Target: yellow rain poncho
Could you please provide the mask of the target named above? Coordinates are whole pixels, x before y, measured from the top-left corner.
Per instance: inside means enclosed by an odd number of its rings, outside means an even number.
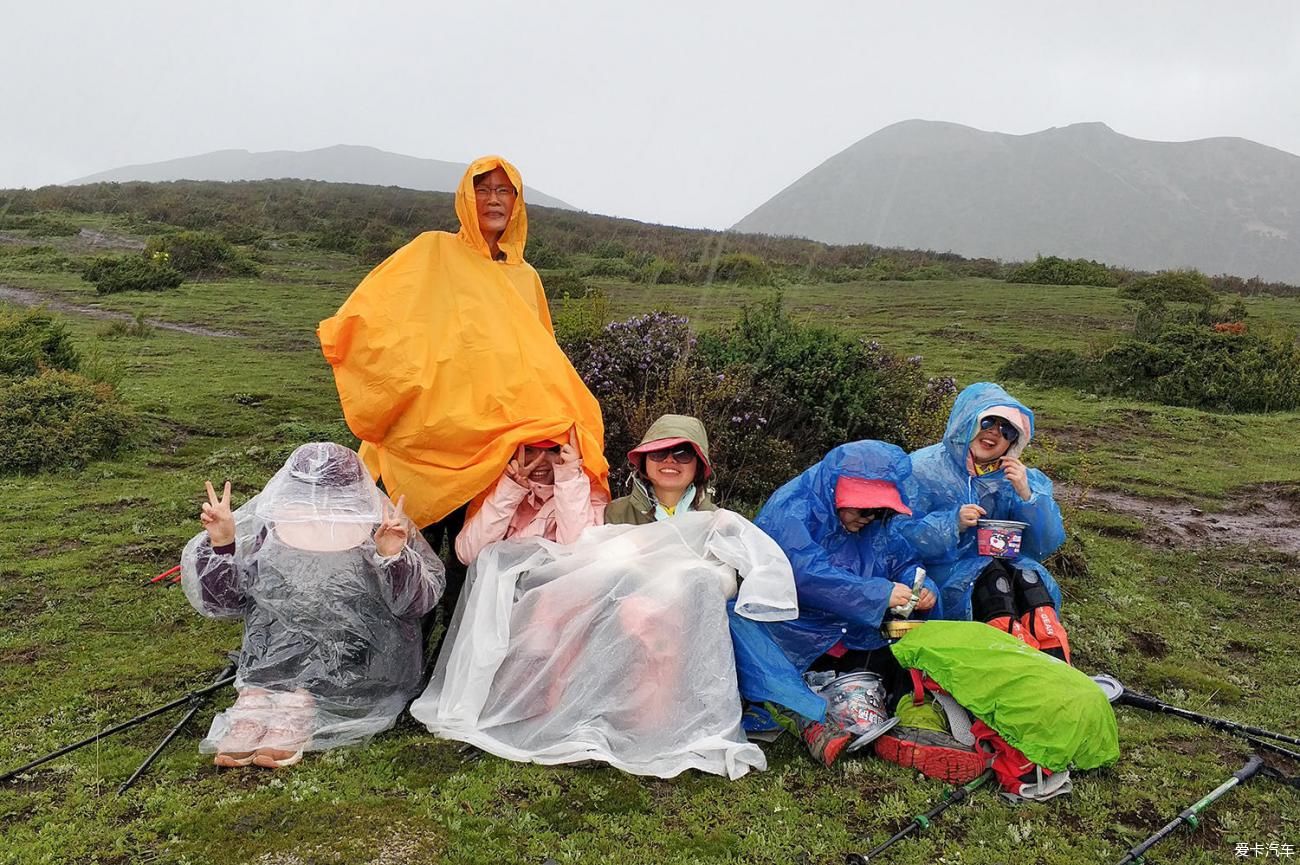
[[[459,233],[425,232],[394,253],[364,279],[335,315],[317,328],[324,356],[332,366],[345,418],[362,445],[361,454],[373,475],[382,479],[391,499],[406,496],[406,513],[421,527],[439,520],[495,483],[519,444],[548,439],[566,441],[569,428],[576,427],[585,472],[608,493],[608,466],[603,455],[603,422],[598,404],[556,343],[539,274],[523,258],[528,226],[519,171],[499,156],[487,156],[470,164],[456,193],[455,206],[461,225]],[[497,243],[506,260],[494,261],[479,228],[473,178],[497,167],[504,169],[518,193],[507,227]]]

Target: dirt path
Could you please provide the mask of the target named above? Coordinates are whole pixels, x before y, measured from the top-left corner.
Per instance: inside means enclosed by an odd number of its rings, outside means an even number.
[[[0,301],[5,301],[28,307],[43,306],[52,310],[82,315],[99,320],[135,321],[135,316],[129,313],[108,310],[71,303],[27,289],[0,284]],[[225,338],[243,336],[236,332],[216,330],[195,325],[181,324],[151,319],[144,319],[147,323],[159,329],[202,336]]]
[[[1259,484],[1239,488],[1227,499],[1220,510],[1208,511],[1177,500],[1144,498],[1110,491],[1088,491],[1066,485],[1056,486],[1058,500],[1076,507],[1134,517],[1144,524],[1144,540],[1160,547],[1219,547],[1233,545],[1254,545],[1300,556],[1300,484]]]

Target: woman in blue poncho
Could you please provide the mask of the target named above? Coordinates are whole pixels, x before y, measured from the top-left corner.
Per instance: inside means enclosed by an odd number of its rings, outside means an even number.
[[[899,527],[919,552],[928,572],[940,584],[945,618],[981,620],[1021,637],[1027,642],[1068,661],[1068,640],[1058,618],[1060,591],[1041,561],[1062,545],[1065,536],[1060,510],[1052,495],[1052,483],[1041,471],[1026,467],[1020,459],[1034,432],[1034,413],[996,384],[984,382],[970,385],[957,396],[942,441],[912,453],[913,506],[922,516]],[[1019,555],[1013,558],[995,558],[978,554],[976,525],[981,518],[1026,522]]]
[[[805,671],[872,669],[889,677],[897,670],[879,630],[890,607],[909,602],[919,557],[894,525],[894,516],[912,514],[904,498],[910,466],[906,453],[891,444],[863,440],[834,448],[822,461],[790,481],[770,497],[755,522],[778,543],[793,566],[800,613],[796,620],[763,624],[732,615],[731,622],[741,696],[755,704],[775,704],[791,715],[814,756],[828,766],[854,737],[823,724],[827,702],[807,687],[802,676]],[[915,608],[922,613],[935,613],[937,586],[928,581]]]

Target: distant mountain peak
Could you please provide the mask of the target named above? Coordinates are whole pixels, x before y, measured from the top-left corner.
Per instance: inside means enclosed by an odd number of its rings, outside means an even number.
[[[307,151],[251,151],[243,149],[225,149],[188,157],[147,164],[124,166],[69,181],[68,185],[104,182],[195,180],[231,181],[294,178],[384,186],[395,186],[428,191],[455,192],[464,173],[465,163],[440,161],[389,152],[369,145],[338,144]],[[527,199],[530,204],[575,210],[566,202],[527,186]]]
[[[826,160],[738,222],[735,230],[806,237],[830,243],[858,243],[949,251],[969,256],[1019,260],[1047,254],[1098,259],[1112,264],[1150,270],[1186,267],[1300,284],[1300,157],[1241,138],[1214,138],[1182,142],[1157,142],[1130,137],[1099,121],[1081,122],[1022,135],[988,132],[951,122],[913,119],[889,125]]]

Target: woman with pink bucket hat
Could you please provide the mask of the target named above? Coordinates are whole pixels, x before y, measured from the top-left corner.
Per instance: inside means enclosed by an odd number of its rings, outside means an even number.
[[[631,493],[610,503],[605,512],[605,523],[643,525],[693,511],[712,511],[717,509],[705,484],[712,475],[707,434],[701,420],[685,415],[665,414],[652,424],[638,445],[627,454],[634,471]]]

